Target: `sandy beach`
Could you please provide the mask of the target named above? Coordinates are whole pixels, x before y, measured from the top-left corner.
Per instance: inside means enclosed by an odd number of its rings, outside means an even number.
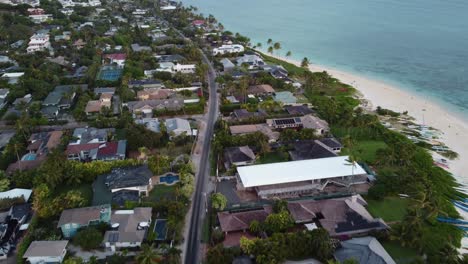
[[[423,124],[433,127],[443,132],[442,137],[438,140],[445,144],[452,150],[460,154],[457,159],[449,161],[450,168],[449,170],[459,182],[468,185],[468,123],[434,103],[397,87],[387,84],[381,81],[374,80],[331,68],[313,64],[309,67],[312,72],[325,71],[342,82],[351,85],[360,91],[363,97],[371,102],[373,110],[378,106],[399,112],[408,111],[408,114],[416,119],[416,123]],[[299,66],[299,62],[293,60],[275,56],[280,59],[284,60]],[[434,152],[435,157],[440,158],[441,156]]]

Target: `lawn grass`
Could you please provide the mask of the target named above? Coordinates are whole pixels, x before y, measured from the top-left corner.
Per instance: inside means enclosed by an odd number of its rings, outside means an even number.
[[[386,241],[388,242],[383,242],[381,243],[382,245],[389,254],[395,261],[396,263],[400,264],[413,263],[414,260],[418,257],[418,253],[414,249],[402,247],[398,242],[394,241]]]
[[[67,192],[72,190],[79,191],[82,195],[82,196],[86,201],[86,205],[91,205],[91,204],[93,197],[93,192],[92,185],[90,184],[80,184],[82,185],[74,186],[66,185],[62,186],[59,188],[57,188],[55,194],[54,192],[54,197],[67,193]]]
[[[375,217],[382,218],[384,221],[389,222],[398,221],[402,221],[406,214],[407,210],[410,200],[406,198],[392,197],[385,197],[382,201],[378,201],[369,199],[367,199],[368,206],[367,207],[368,211]]]
[[[266,164],[270,163],[283,162],[288,160],[288,155],[280,152],[270,152],[262,155],[260,157],[257,162],[259,164]]]
[[[364,141],[359,141],[355,143],[354,150],[358,159],[358,161],[362,161],[370,164],[374,164],[377,160],[377,152],[379,149],[383,149],[387,147],[386,143],[382,141],[372,140],[362,140]],[[342,154],[344,155],[349,154],[349,149],[346,148],[342,150]]]
[[[171,200],[175,199],[175,185],[169,186],[163,184],[159,184],[161,185],[155,185],[149,194],[149,196],[145,198],[145,200],[154,202],[156,201],[160,201],[164,199]]]

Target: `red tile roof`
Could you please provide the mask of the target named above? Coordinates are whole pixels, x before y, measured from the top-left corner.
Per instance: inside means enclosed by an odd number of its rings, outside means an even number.
[[[118,142],[110,142],[103,144],[99,147],[98,152],[98,156],[108,156],[115,155],[117,151],[118,147]]]
[[[127,56],[125,55],[127,54],[121,53],[117,53],[113,54],[103,54],[104,58],[106,58],[114,60],[125,60]]]
[[[82,151],[88,151],[97,148],[102,144],[100,143],[91,143],[87,144],[69,145],[67,147],[66,153],[69,154],[76,154],[81,152]]]

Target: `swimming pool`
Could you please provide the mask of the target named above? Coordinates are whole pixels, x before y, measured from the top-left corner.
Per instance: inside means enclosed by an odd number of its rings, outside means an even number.
[[[179,176],[174,174],[167,174],[165,175],[160,177],[159,179],[160,183],[164,183],[169,184],[169,185],[179,181]]]
[[[158,241],[165,240],[167,236],[167,220],[165,219],[156,219],[155,221],[154,230],[155,234],[156,232],[156,236],[155,240],[160,240]]]
[[[27,153],[29,154],[25,154],[21,159],[23,161],[31,161],[36,160],[37,155],[33,153]]]

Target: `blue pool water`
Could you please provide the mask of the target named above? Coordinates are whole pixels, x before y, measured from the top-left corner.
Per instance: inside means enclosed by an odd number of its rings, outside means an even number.
[[[165,219],[156,219],[155,221],[154,231],[155,231],[157,235],[155,240],[165,240],[167,235],[167,220]]]
[[[311,62],[365,76],[374,79],[381,80],[442,104],[450,110],[468,119],[468,1],[464,0],[362,0],[358,1],[340,0],[251,0],[182,0],[183,4],[197,7],[198,11],[206,15],[213,14],[229,31],[241,33],[251,38],[252,45],[261,42],[264,50],[267,46],[266,42],[270,37],[275,42],[281,42],[282,48],[276,54],[285,55],[289,49],[292,53],[292,59],[300,60],[307,56]]]
[[[26,161],[31,161],[36,160],[37,155],[33,153],[29,153],[25,155],[24,155],[21,160]]]
[[[177,175],[172,174],[168,174],[164,176],[161,176],[160,178],[160,182],[163,182],[167,184],[172,184],[178,181],[179,181],[179,176]]]

